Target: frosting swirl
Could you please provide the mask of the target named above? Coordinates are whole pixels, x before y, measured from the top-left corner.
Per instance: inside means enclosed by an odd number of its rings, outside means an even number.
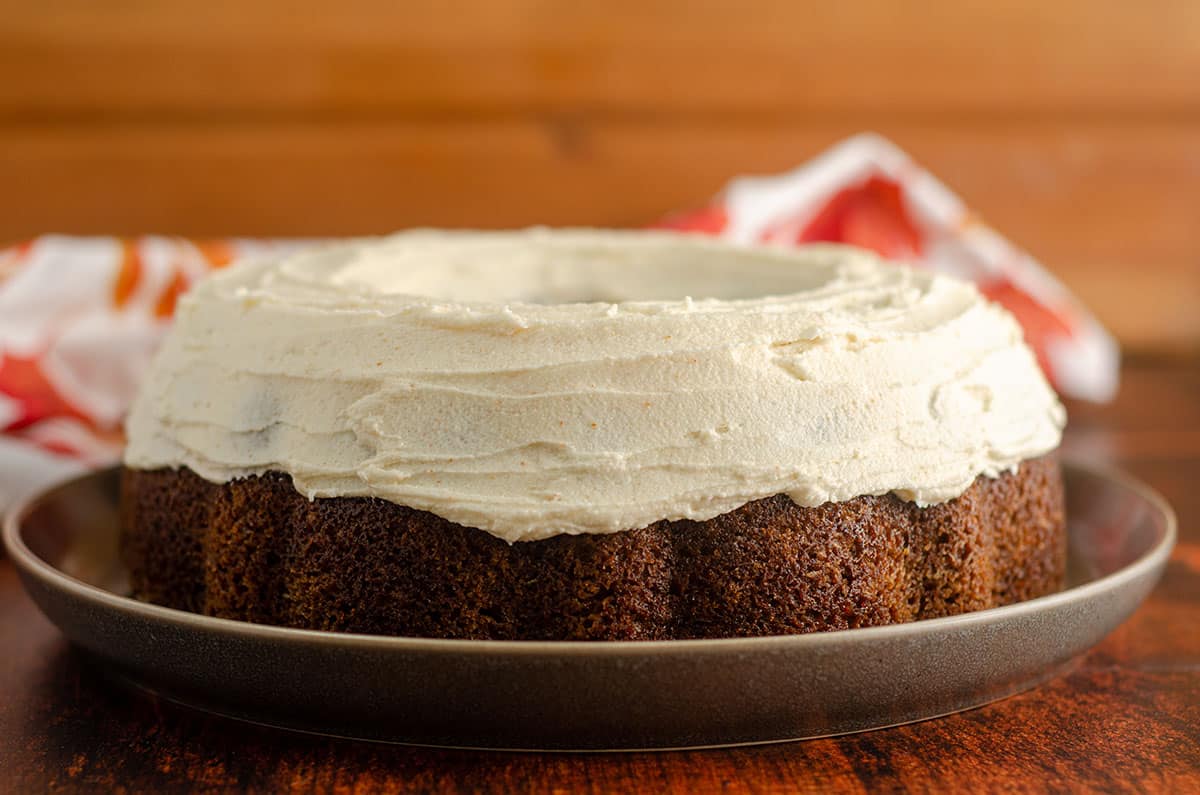
[[[662,519],[708,519],[755,499],[783,493],[804,507],[889,491],[924,506],[956,497],[979,475],[994,476],[1058,446],[1065,415],[1011,316],[966,283],[885,263],[869,254],[845,247],[745,248],[698,237],[662,233],[534,230],[504,233],[413,231],[375,240],[334,244],[279,258],[245,261],[206,280],[185,296],[129,418],[126,465],[138,468],[186,466],[213,482],[276,470],[290,473],[299,492],[313,497],[374,496],[426,511],[514,542],[568,533],[604,533],[642,527]]]

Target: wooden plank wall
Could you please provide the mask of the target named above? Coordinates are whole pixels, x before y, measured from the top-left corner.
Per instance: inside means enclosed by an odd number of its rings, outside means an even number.
[[[784,171],[850,133],[870,128],[889,136],[941,176],[990,221],[1050,264],[1135,351],[1200,351],[1200,3],[1193,0],[996,0],[992,2],[786,2],[465,0],[457,2],[175,0],[7,0],[0,21],[0,239],[47,232],[314,235],[373,233],[416,224],[493,227],[532,224],[637,225],[672,209],[700,203],[733,174]]]

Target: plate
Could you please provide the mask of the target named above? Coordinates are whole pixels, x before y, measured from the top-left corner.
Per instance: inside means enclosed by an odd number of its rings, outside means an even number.
[[[239,719],[336,736],[450,747],[539,750],[632,750],[750,744],[842,734],[918,721],[978,706],[1035,686],[1061,671],[1130,615],[1158,580],[1175,540],[1175,519],[1168,505],[1152,490],[1117,472],[1068,463],[1065,467],[1070,537],[1069,586],[1062,592],[1001,608],[893,626],[749,639],[615,642],[472,641],[370,636],[291,629],[213,618],[142,603],[126,596],[128,582],[117,556],[117,470],[89,474],[52,489],[10,513],[3,530],[6,547],[34,601],[71,641],[93,653],[126,679],[172,700]]]

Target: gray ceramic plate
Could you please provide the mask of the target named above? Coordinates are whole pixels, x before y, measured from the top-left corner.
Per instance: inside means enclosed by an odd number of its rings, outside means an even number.
[[[69,639],[100,657],[127,679],[176,701],[246,720],[334,735],[443,746],[519,749],[638,749],[758,743],[853,732],[931,718],[1003,698],[1049,679],[1115,628],[1138,606],[1158,579],[1175,539],[1175,518],[1160,496],[1124,475],[1069,464],[1066,469],[1071,548],[1070,587],[1061,593],[998,609],[896,626],[758,639],[637,642],[515,642],[412,639],[302,631],[211,618],[141,603],[126,597],[125,575],[117,559],[117,474],[112,470],[85,476],[49,491],[11,514],[4,527],[4,542],[32,598]]]

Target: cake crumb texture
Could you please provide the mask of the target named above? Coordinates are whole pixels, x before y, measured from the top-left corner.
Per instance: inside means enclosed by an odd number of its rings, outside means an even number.
[[[1063,584],[1066,561],[1064,498],[1059,464],[1052,456],[1024,462],[1017,472],[979,479],[958,498],[925,509],[888,494],[805,508],[780,495],[755,501],[707,521],[661,521],[645,528],[610,534],[567,535],[513,544],[427,513],[375,498],[308,499],[295,490],[288,475],[274,472],[217,485],[181,469],[124,470],[122,552],[137,599],[207,615],[290,627],[390,635],[482,639],[620,640],[762,636],[892,624],[1000,606],[1054,592]]]

